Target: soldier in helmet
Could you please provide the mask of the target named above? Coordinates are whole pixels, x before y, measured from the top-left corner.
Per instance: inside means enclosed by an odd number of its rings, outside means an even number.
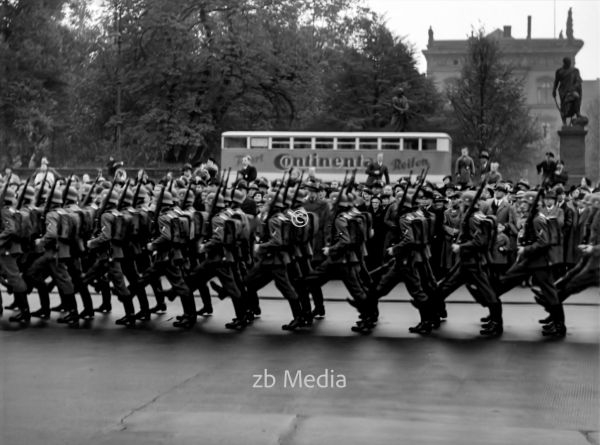
[[[140,306],[140,311],[135,314],[135,318],[139,320],[146,321],[150,320],[150,309],[147,294],[144,286],[139,284],[140,278],[138,271],[138,258],[141,253],[141,249],[137,232],[139,231],[139,222],[136,218],[136,213],[133,207],[134,195],[137,190],[139,196],[139,186],[133,190],[127,183],[121,192],[120,205],[117,209],[120,212],[121,224],[125,226],[120,229],[126,231],[126,236],[122,243],[123,251],[123,257],[121,260],[121,265],[123,272],[129,283],[128,290],[132,295],[136,295]]]
[[[80,294],[84,308],[79,317],[86,320],[90,320],[94,318],[94,311],[92,299],[87,285],[83,281],[83,276],[81,260],[85,250],[85,244],[82,231],[83,220],[82,211],[78,204],[79,196],[75,188],[68,183],[68,189],[65,189],[63,193],[65,206],[63,210],[59,210],[59,222],[61,226],[59,230],[61,237],[68,243],[70,250],[70,258],[65,260],[69,273],[76,291]]]
[[[222,286],[212,285],[221,299],[230,296],[234,307],[235,319],[225,325],[225,328],[239,330],[244,329],[250,321],[239,283],[234,274],[236,239],[236,225],[233,219],[231,210],[226,208],[225,200],[222,194],[214,192],[206,196],[212,217],[210,223],[210,232],[206,241],[200,244],[199,251],[205,255],[204,259],[193,272],[191,280],[198,286],[204,305],[202,315],[212,312],[212,305],[208,291],[207,284],[212,278],[218,277]]]
[[[34,261],[26,274],[26,281],[36,288],[40,297],[41,309],[31,314],[32,317],[38,317],[44,319],[48,319],[50,315],[49,296],[45,280],[50,275],[58,288],[61,299],[61,305],[68,313],[65,317],[61,317],[56,321],[73,326],[78,325],[79,318],[75,302],[75,289],[67,268],[67,262],[71,256],[69,246],[61,236],[60,229],[60,217],[59,210],[63,202],[63,192],[54,185],[46,199],[45,231],[42,237],[36,240],[36,246],[43,250],[43,254]]]
[[[321,286],[334,277],[340,277],[351,296],[349,301],[359,312],[361,317],[369,324],[374,315],[368,301],[366,292],[359,277],[360,269],[359,259],[354,248],[350,221],[353,217],[348,213],[353,209],[354,194],[343,191],[333,193],[331,197],[333,202],[337,203],[337,209],[333,210],[332,221],[333,219],[330,244],[322,249],[326,259],[307,277],[307,284],[313,286]]]
[[[27,287],[20,273],[17,261],[18,256],[22,253],[21,246],[19,242],[19,219],[16,211],[14,207],[15,203],[15,195],[14,191],[5,186],[3,196],[3,200],[0,204],[0,274],[6,278],[6,283],[12,290],[15,296],[15,302],[20,311],[18,315],[9,318],[9,321],[17,322],[23,325],[28,325],[30,318],[29,306],[27,299]],[[2,303],[0,299],[0,315],[2,311]]]
[[[396,259],[384,269],[380,279],[374,285],[369,297],[375,306],[378,299],[390,293],[399,282],[403,281],[413,301],[413,305],[418,309],[421,319],[419,324],[409,329],[410,333],[429,334],[435,321],[433,317],[433,306],[429,295],[424,291],[416,265],[420,250],[415,234],[415,221],[418,217],[414,213],[413,203],[414,190],[407,190],[406,195],[399,200],[397,211],[398,219],[397,226],[398,234],[395,238],[399,241],[387,248],[387,254]],[[360,328],[369,329],[368,320],[364,320]]]
[[[287,219],[283,213],[286,206],[284,192],[281,188],[271,198],[269,205],[269,211],[263,214],[261,238],[254,248],[257,261],[244,280],[245,286],[249,292],[256,292],[273,280],[277,288],[288,301],[294,320],[282,326],[282,330],[293,330],[310,325],[309,314],[310,308],[302,308],[299,297],[290,280],[287,269],[291,259],[288,251],[289,235]]]
[[[117,209],[119,197],[119,192],[113,189],[106,194],[103,205],[99,210],[95,220],[100,222],[100,227],[94,237],[87,242],[88,249],[96,253],[96,260],[83,277],[84,283],[90,283],[100,277],[107,275],[113,286],[114,291],[124,307],[125,316],[117,320],[116,324],[131,327],[135,326],[134,308],[130,291],[126,286],[121,263],[124,257],[123,244],[126,237],[125,227],[119,222],[121,214]]]
[[[521,211],[524,216],[518,241],[517,261],[501,279],[501,283],[497,291],[499,296],[531,277],[534,285],[540,289],[534,291],[536,295],[536,301],[550,313],[550,321],[543,330],[543,335],[561,338],[565,336],[566,332],[564,311],[552,278],[550,267],[552,263],[551,252],[551,238],[548,220],[539,210],[539,199],[543,192],[543,188],[537,192],[525,192],[522,196],[520,202]]]
[[[174,246],[175,234],[174,230],[175,226],[174,221],[178,216],[173,211],[174,202],[171,192],[161,189],[162,196],[162,203],[158,194],[154,211],[157,217],[156,234],[147,245],[147,249],[153,253],[154,259],[153,265],[145,271],[141,280],[142,285],[148,284],[158,276],[165,276],[170,283],[173,291],[168,298],[173,299],[178,295],[182,301],[183,315],[177,317],[177,321],[173,323],[174,327],[188,329],[194,326],[197,318],[195,302],[191,291],[185,282],[180,268],[177,262],[180,258],[181,253],[178,246]]]
[[[438,285],[436,292],[437,306],[442,306],[445,299],[462,285],[466,284],[468,290],[477,302],[489,309],[490,315],[479,334],[484,336],[495,337],[501,335],[503,331],[502,308],[501,303],[491,283],[488,254],[493,246],[495,229],[495,221],[483,214],[479,208],[479,203],[475,202],[477,192],[467,191],[461,197],[464,218],[458,238],[451,246],[452,250],[459,258],[458,262]],[[473,212],[468,211],[475,208]]]

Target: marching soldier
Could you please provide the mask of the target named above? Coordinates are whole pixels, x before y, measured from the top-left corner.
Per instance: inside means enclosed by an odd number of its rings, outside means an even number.
[[[59,233],[64,242],[68,244],[70,249],[70,257],[65,260],[67,268],[75,289],[80,294],[84,310],[79,314],[79,318],[86,320],[90,320],[94,318],[94,311],[92,299],[87,285],[83,281],[83,276],[81,258],[85,251],[85,242],[82,236],[82,227],[84,223],[82,214],[82,210],[77,204],[79,197],[77,191],[72,187],[70,187],[63,192],[65,205],[65,209],[58,209],[60,226]]]
[[[172,194],[163,188],[160,193],[162,194],[162,204],[157,200],[155,207],[155,211],[158,217],[157,234],[147,245],[147,249],[154,253],[154,262],[144,273],[141,280],[141,284],[146,285],[160,276],[165,276],[171,285],[172,289],[171,299],[180,296],[183,310],[183,315],[177,317],[177,321],[173,323],[174,327],[189,329],[195,325],[197,317],[195,303],[192,293],[183,278],[178,262],[182,256],[178,246],[173,246],[173,223],[177,216],[172,210],[174,203]]]
[[[399,201],[396,207],[396,212],[398,219],[396,226],[399,233],[394,238],[399,241],[387,248],[387,254],[394,259],[384,270],[380,279],[374,287],[370,296],[374,299],[374,303],[391,292],[397,284],[403,280],[412,299],[412,303],[420,313],[421,321],[415,326],[408,329],[410,333],[429,334],[433,328],[432,307],[430,298],[423,289],[420,276],[417,270],[416,261],[420,254],[421,247],[415,235],[415,219],[419,217],[415,215],[412,205],[413,192],[407,191],[405,196]]]
[[[322,250],[326,258],[306,279],[308,284],[320,287],[334,277],[340,277],[353,299],[348,301],[357,309],[362,317],[362,322],[358,326],[363,324],[368,329],[372,328],[376,319],[373,306],[369,304],[366,292],[359,277],[360,269],[359,261],[354,248],[354,237],[351,232],[351,228],[349,211],[352,210],[354,194],[341,191],[333,194],[332,200],[338,204],[338,210],[333,217],[333,226],[331,244]]]
[[[558,258],[552,258],[550,230],[547,219],[539,210],[538,205],[539,197],[543,193],[543,189],[537,192],[526,192],[520,202],[521,210],[526,217],[519,235],[519,244],[517,254],[517,261],[502,278],[497,294],[501,295],[523,282],[527,278],[532,276],[534,285],[541,287],[541,291],[537,293],[536,301],[540,304],[550,313],[552,322],[543,331],[543,336],[564,337],[566,333],[564,311],[551,275],[550,268]]]
[[[442,306],[445,299],[462,285],[466,284],[469,291],[476,301],[489,309],[490,316],[482,321],[486,322],[480,332],[481,335],[493,337],[501,335],[503,331],[502,308],[501,303],[494,290],[490,279],[488,254],[493,244],[494,222],[489,220],[478,208],[478,193],[470,191],[462,193],[461,199],[464,213],[460,235],[452,247],[452,251],[459,256],[458,262],[438,285],[436,292],[438,305]]]
[[[30,318],[30,313],[27,298],[27,287],[20,273],[17,261],[18,256],[22,253],[21,246],[19,242],[20,220],[18,213],[14,208],[15,200],[15,192],[7,188],[8,183],[4,187],[0,211],[0,274],[4,276],[7,284],[15,295],[15,302],[20,312],[18,315],[8,318],[12,322],[17,322],[24,326],[28,325]],[[2,303],[0,299],[0,308],[2,307]]]
[[[106,274],[113,285],[113,289],[124,308],[125,316],[117,320],[116,324],[131,327],[135,326],[134,308],[130,292],[126,285],[121,264],[124,257],[123,246],[127,235],[125,226],[122,222],[121,215],[117,208],[119,193],[114,190],[110,190],[104,199],[104,207],[98,210],[99,215],[95,218],[100,221],[100,229],[96,236],[87,242],[87,248],[97,254],[96,261],[85,274],[83,278],[84,283],[90,283]]]
[[[248,292],[257,292],[273,279],[277,288],[288,301],[294,320],[282,326],[282,330],[293,330],[311,325],[311,320],[309,312],[310,308],[303,308],[298,295],[289,278],[288,269],[291,259],[288,252],[289,238],[287,231],[289,221],[282,212],[285,210],[285,197],[281,195],[281,189],[271,199],[268,211],[262,223],[263,236],[254,248],[258,260],[245,278],[244,284]]]
[[[78,325],[79,317],[76,307],[75,298],[75,290],[66,263],[70,258],[70,248],[61,237],[60,230],[60,218],[59,209],[63,202],[63,193],[53,187],[47,197],[45,221],[45,231],[43,236],[36,240],[36,246],[44,251],[42,255],[35,260],[26,274],[26,281],[30,282],[38,291],[40,297],[41,309],[31,314],[32,317],[38,317],[44,319],[48,319],[50,315],[49,296],[46,286],[45,279],[50,275],[56,284],[62,299],[61,304],[68,313],[65,317],[61,317],[56,321],[73,326]]]

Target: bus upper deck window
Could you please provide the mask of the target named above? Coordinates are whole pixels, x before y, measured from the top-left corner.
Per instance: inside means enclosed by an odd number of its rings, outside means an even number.
[[[255,149],[264,149],[268,148],[268,138],[264,137],[254,137],[250,138],[250,148]]]
[[[437,140],[435,139],[422,139],[422,150],[433,151],[437,150]]]
[[[293,146],[295,150],[298,149],[311,149],[312,145],[312,141],[311,138],[294,138],[293,142]]]
[[[290,149],[290,138],[278,137],[273,137],[272,140],[272,149]]]
[[[400,148],[400,139],[396,138],[382,138],[381,146],[382,150],[399,150]]]
[[[318,149],[333,149],[333,138],[316,138],[315,141],[315,148]]]
[[[337,143],[337,149],[340,150],[352,150],[356,148],[356,139],[354,138],[338,138]]]
[[[403,142],[403,150],[418,150],[419,148],[419,139],[415,139],[412,138],[408,139],[404,139]]]
[[[246,149],[247,147],[247,141],[246,137],[225,137],[223,141],[223,148],[226,149]]]
[[[359,141],[359,149],[365,149],[376,150],[378,145],[378,139],[376,138],[360,138]]]

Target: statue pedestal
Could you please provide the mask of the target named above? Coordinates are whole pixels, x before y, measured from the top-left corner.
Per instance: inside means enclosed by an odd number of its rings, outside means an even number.
[[[585,137],[587,132],[582,126],[564,126],[558,132],[560,140],[559,154],[560,158],[565,164],[565,169],[569,175],[569,184],[579,184],[581,178],[585,176],[586,172],[585,157]]]

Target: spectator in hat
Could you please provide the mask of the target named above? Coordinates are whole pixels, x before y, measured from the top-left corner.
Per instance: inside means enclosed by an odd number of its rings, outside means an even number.
[[[469,156],[467,147],[461,147],[461,156],[457,160],[455,166],[455,174],[457,179],[457,183],[464,189],[468,186],[472,185],[472,179],[475,172],[475,165],[473,159]]]
[[[507,197],[509,190],[508,185],[501,183],[496,186],[494,193],[494,197],[486,201],[485,205],[482,206],[482,214],[495,216],[498,224],[502,224],[505,232],[509,239],[509,246],[511,251],[516,251],[518,231],[517,228],[517,220],[518,218],[515,207],[508,202]]]
[[[515,190],[516,192],[521,191],[527,191],[531,189],[531,187],[528,180],[526,179],[520,179],[517,183],[515,187]]]
[[[491,167],[491,165],[489,161],[489,153],[485,150],[481,150],[479,157],[479,169],[478,169],[480,180],[483,180],[489,172]]]
[[[383,153],[378,153],[377,156],[376,161],[369,164],[366,169],[367,180],[366,183],[369,186],[376,182],[380,182],[385,176],[385,184],[390,184],[388,168],[383,163]]]
[[[372,220],[373,236],[367,242],[367,246],[368,255],[366,260],[367,262],[367,268],[370,270],[374,269],[382,264],[383,260],[385,235],[386,229],[384,218],[386,212],[382,205],[382,199],[380,195],[375,195],[370,200],[370,204],[367,211],[370,213]]]
[[[542,183],[545,183],[551,180],[552,176],[556,169],[556,162],[554,158],[554,154],[551,152],[547,152],[545,160],[536,165],[537,173],[542,175]]]
[[[252,164],[252,157],[249,155],[242,157],[242,169],[238,171],[238,177],[240,177],[248,183],[254,181],[257,177],[257,172],[256,168]]]
[[[553,187],[559,184],[563,185],[563,186],[567,184],[569,176],[567,172],[564,167],[565,167],[563,160],[559,160],[556,165],[555,171],[553,172],[550,183],[552,187]]]
[[[554,187],[557,197],[557,207],[563,211],[564,218],[564,222],[562,230],[563,240],[563,259],[565,266],[564,272],[575,264],[575,256],[572,247],[574,241],[573,236],[573,228],[576,218],[576,211],[572,203],[569,203],[566,198],[566,193],[564,187],[560,184]]]
[[[60,176],[57,171],[49,166],[49,159],[45,156],[41,158],[40,167],[35,171],[33,175],[34,179],[34,184],[36,187],[42,183],[44,177],[46,177],[46,185],[51,186],[55,180],[60,179]],[[45,175],[47,171],[47,176]]]
[[[304,203],[305,210],[316,215],[318,226],[314,231],[315,235],[313,239],[313,248],[315,265],[319,261],[324,259],[322,252],[323,247],[325,247],[328,236],[327,229],[330,223],[331,213],[330,207],[324,197],[320,196],[320,192],[324,192],[324,187],[321,187],[316,181],[309,181],[305,187],[308,192],[308,196]]]
[[[502,181],[502,174],[498,171],[499,167],[499,163],[497,162],[490,162],[489,165],[490,170],[487,174],[487,179],[489,184],[496,184]]]

